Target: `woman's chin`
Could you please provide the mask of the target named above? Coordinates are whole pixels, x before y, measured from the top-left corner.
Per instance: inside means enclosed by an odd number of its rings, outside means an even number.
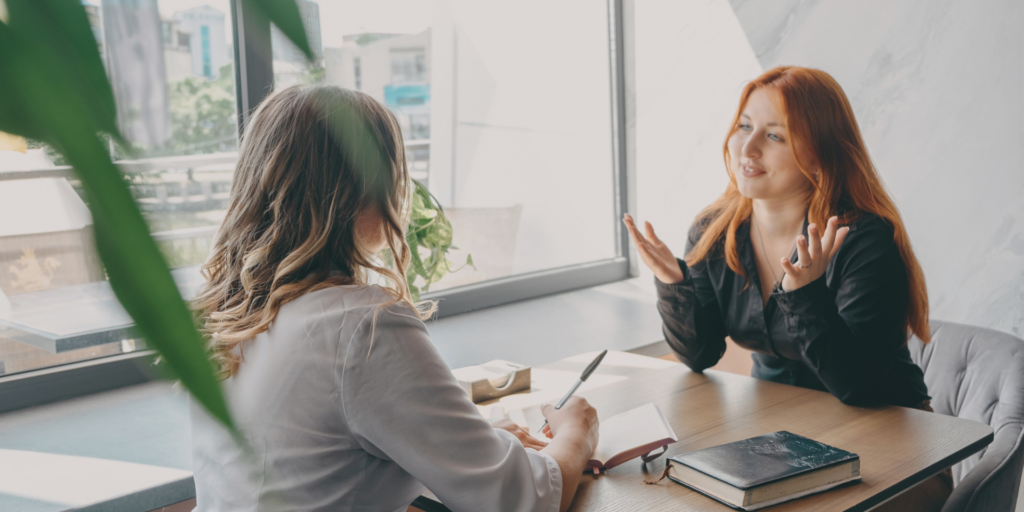
[[[765,199],[769,195],[765,189],[765,188],[756,183],[752,183],[751,180],[741,178],[737,180],[737,188],[740,194],[745,197],[751,199]]]

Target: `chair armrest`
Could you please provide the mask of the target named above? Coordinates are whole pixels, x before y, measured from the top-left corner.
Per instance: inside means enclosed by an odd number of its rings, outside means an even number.
[[[1003,425],[995,434],[993,440],[978,463],[956,486],[941,512],[991,511],[996,512],[1014,512],[1019,491],[1021,468],[1024,463],[1024,445],[1022,441],[1024,430],[1020,422]]]

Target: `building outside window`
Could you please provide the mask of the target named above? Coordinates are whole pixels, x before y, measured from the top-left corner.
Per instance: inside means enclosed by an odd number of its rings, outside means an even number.
[[[427,81],[426,68],[426,60],[423,48],[392,48],[390,51],[391,75],[391,84],[421,83]]]
[[[179,35],[179,45],[189,45],[191,59],[192,75],[197,77],[216,78],[223,66],[231,64],[230,35],[230,23],[226,16],[229,8],[228,2],[214,0],[207,4],[195,6],[195,2],[177,2],[173,0],[162,0],[158,3],[160,16],[175,20]]]
[[[354,86],[355,90],[362,90],[361,75],[361,60],[357,57],[352,60],[354,60],[353,68]]]
[[[202,56],[202,76],[209,78],[213,78],[210,50],[210,46],[209,27],[206,25],[201,25],[200,29]]]
[[[409,124],[410,128],[406,138],[412,140],[421,140],[430,138],[430,118],[429,112],[409,115]]]

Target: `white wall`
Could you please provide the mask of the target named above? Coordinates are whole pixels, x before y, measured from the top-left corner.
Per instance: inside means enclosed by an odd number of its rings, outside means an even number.
[[[728,181],[722,157],[722,145],[744,83],[761,73],[761,68],[727,0],[702,1],[640,0],[635,3],[636,145],[636,216],[639,222],[650,221],[661,239],[680,257],[684,254],[688,229],[698,212],[722,193]],[[649,270],[640,264],[641,276],[653,279]]]
[[[463,208],[504,208],[523,205],[512,270],[514,274],[613,257],[616,252],[611,141],[611,105],[607,10],[604,4],[584,0],[556,2],[537,0],[507,4],[452,0],[434,10],[433,30],[431,186],[446,205]]]
[[[835,76],[850,98],[874,161],[901,209],[929,286],[933,317],[995,328],[1024,337],[1024,4],[1018,0],[822,0],[817,2],[733,0],[697,1],[637,0],[637,125],[638,213],[657,222],[672,248],[682,253],[686,228],[699,210],[725,187],[720,148],[729,116],[736,105],[740,85],[765,69],[785,64],[820,68]]]

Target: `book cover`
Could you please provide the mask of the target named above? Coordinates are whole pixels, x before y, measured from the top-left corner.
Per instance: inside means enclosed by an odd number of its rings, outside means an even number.
[[[746,490],[847,461],[858,459],[858,455],[785,431],[777,432],[672,457],[672,461],[686,466],[740,489]]]
[[[669,475],[669,479],[715,501],[735,510],[750,512],[783,503],[828,490],[856,481],[861,480],[859,475],[813,488],[765,502],[746,506],[737,505],[688,483],[684,481]]]

